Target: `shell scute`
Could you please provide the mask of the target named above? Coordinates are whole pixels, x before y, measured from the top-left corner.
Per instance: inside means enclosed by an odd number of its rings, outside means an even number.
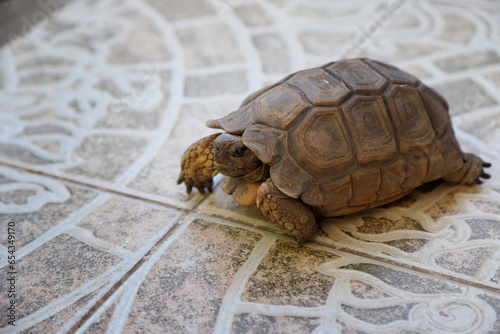
[[[418,89],[426,107],[429,117],[437,137],[440,138],[447,135],[447,130],[449,126],[449,112],[448,114],[449,107],[445,99],[437,92],[433,89],[429,87],[422,85]]]
[[[415,149],[423,149],[426,155],[430,149],[430,146],[435,137],[434,130],[431,123],[424,103],[420,95],[416,89],[409,87],[393,86],[387,95],[388,108],[390,115],[393,120],[399,142],[399,153],[406,157]]]
[[[429,164],[428,158],[426,153],[419,149],[414,148],[406,160],[406,176],[401,186],[404,191],[408,191],[413,189],[423,184],[427,176]]]
[[[349,60],[341,60],[333,63],[324,68],[325,70],[334,75],[337,76],[356,93],[366,95],[372,95],[381,94],[388,86],[390,82],[378,72],[374,70],[360,59],[353,59]]]
[[[367,203],[373,202],[377,200],[377,192],[381,184],[381,174],[380,167],[375,167],[373,168],[365,168],[353,173],[352,180],[353,194],[351,199],[349,202],[349,206],[358,206],[363,205]]]
[[[396,67],[389,64],[383,63],[375,60],[369,59],[363,59],[363,61],[369,65],[378,72],[385,76],[387,78],[394,84],[405,85],[409,85],[415,87],[420,83],[420,80],[415,76],[407,72],[403,71]]]
[[[320,106],[338,106],[351,95],[351,91],[337,79],[320,68],[310,70],[298,72],[287,81],[288,84],[298,88],[304,92],[307,98],[313,105]]]
[[[297,90],[286,85],[282,84],[263,94],[252,103],[255,113],[254,124],[264,124],[271,127],[283,130],[287,129],[290,124],[301,115],[307,111],[311,106],[303,100],[301,93]]]
[[[254,122],[255,116],[255,112],[254,103],[248,103],[243,107],[219,119],[214,120],[210,120],[206,123],[208,127],[213,128],[222,129],[230,133],[235,134],[241,134]]]
[[[342,108],[343,113],[352,136],[358,164],[364,166],[375,163],[381,164],[393,160],[397,155],[397,147],[395,139],[393,127],[382,98],[378,97],[359,97],[347,102]]]
[[[287,133],[284,131],[258,124],[255,124],[248,127],[245,131],[242,136],[243,143],[255,153],[262,162],[271,166],[279,162],[281,158],[281,154],[284,150],[283,143],[286,142]]]
[[[381,182],[380,187],[377,193],[377,201],[383,200],[394,195],[402,192],[401,186],[406,176],[406,161],[402,159],[398,159],[393,162],[387,165],[381,166]]]
[[[339,177],[349,172],[351,167],[355,165],[354,157],[351,149],[352,145],[347,129],[337,108],[321,109],[315,107],[302,121],[296,128],[291,131],[288,137],[288,146],[293,157],[304,169],[323,177],[334,176]]]
[[[289,156],[285,155],[280,162],[274,165],[270,169],[270,174],[271,178],[278,189],[289,196],[295,198],[299,198],[312,180],[312,177],[308,174],[292,159]]]
[[[427,174],[423,182],[429,182],[437,179],[442,177],[442,171],[446,169],[446,164],[443,155],[438,146],[436,142],[431,148],[427,155],[428,161],[428,169]]]
[[[321,215],[328,216],[340,208],[347,207],[350,200],[352,196],[351,177],[349,174],[344,177],[327,182],[322,185],[324,190],[323,194],[324,198],[324,202],[328,205],[319,206],[317,210]]]

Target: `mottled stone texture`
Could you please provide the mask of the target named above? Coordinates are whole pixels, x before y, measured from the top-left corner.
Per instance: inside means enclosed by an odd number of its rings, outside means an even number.
[[[18,261],[17,266],[18,279],[15,283],[19,293],[17,301],[18,305],[23,305],[18,310],[18,318],[21,319],[50,304],[57,301],[59,297],[70,293],[102,274],[107,270],[118,264],[121,260],[118,256],[110,254],[95,248],[68,235],[63,234],[54,238],[27,256]],[[9,302],[8,298],[1,298],[0,303],[2,310],[6,308]],[[1,285],[0,293],[5,296],[7,285]],[[6,325],[7,320],[4,316],[0,321],[2,327]],[[2,271],[6,272],[8,268],[3,266]]]
[[[485,260],[490,258],[498,249],[497,247],[478,247],[476,248],[463,250],[452,252],[447,252],[436,257],[436,264],[441,267],[454,272],[468,276],[474,277],[481,268],[481,266]],[[457,268],[457,263],[461,264]]]
[[[77,157],[83,161],[74,167],[64,169],[64,171],[70,174],[74,174],[96,179],[102,181],[112,181],[122,173],[138,158],[147,145],[147,140],[142,138],[125,137],[121,136],[118,137],[105,135],[95,135],[85,139],[81,145],[75,151]]]
[[[409,321],[409,315],[413,308],[414,308],[415,304],[409,303],[409,304],[383,308],[371,309],[357,308],[346,305],[342,305],[342,309],[351,316],[362,321],[373,324],[382,325],[386,325],[393,322],[398,321]]]
[[[256,233],[203,220],[195,220],[187,229],[174,243],[153,267],[140,286],[125,328],[124,332],[134,332],[138,330],[177,332],[208,332],[213,329],[225,293],[237,272],[245,262],[261,236]]]
[[[0,47],[0,259],[2,283],[0,287],[0,332],[47,333],[72,331],[88,333],[122,332],[223,333],[340,333],[347,334],[500,333],[500,176],[500,53],[498,37],[500,10],[496,1],[410,1],[202,0],[34,1],[0,1],[0,40],[10,39]],[[205,127],[208,119],[217,119],[237,109],[247,95],[293,72],[344,58],[366,57],[393,64],[415,75],[447,98],[457,138],[464,149],[492,162],[492,178],[477,186],[460,186],[438,180],[422,186],[400,200],[357,214],[318,221],[322,229],[310,242],[298,247],[292,236],[278,229],[255,207],[241,207],[219,188],[222,177],[216,177],[212,195],[186,194],[184,185],[176,185],[182,153],[193,142],[216,131]],[[17,327],[6,326],[7,289],[8,225],[15,221]]]
[[[48,203],[38,210],[34,212],[22,213],[10,213],[0,214],[0,219],[4,222],[9,222],[11,221],[16,223],[16,246],[19,248],[37,239],[50,229],[62,222],[88,203],[97,196],[97,191],[71,186],[67,186],[71,196],[65,201],[61,203]],[[8,203],[14,200],[18,199],[20,203],[26,203],[24,199],[19,198],[20,194],[9,194],[9,200],[5,199],[0,199],[1,203]],[[7,245],[7,234],[5,233],[0,235],[1,245]]]
[[[342,269],[354,270],[367,273],[379,279],[385,283],[398,288],[398,289],[419,294],[430,295],[440,293],[458,293],[462,291],[458,286],[435,279],[417,275],[371,263],[357,263],[342,267]]]
[[[329,292],[335,282],[334,278],[325,276],[317,272],[317,267],[323,263],[339,257],[330,253],[305,247],[300,247],[291,242],[278,241],[264,259],[257,270],[250,278],[242,296],[243,301],[277,305],[291,305],[305,307],[317,307],[325,304]]]
[[[437,86],[436,89],[449,101],[450,107],[450,114],[454,116],[469,113],[481,108],[494,106],[498,103],[488,92],[482,85],[468,78],[462,80],[445,83]]]
[[[223,22],[216,22],[201,26],[178,29],[177,33],[184,49],[185,53],[185,60],[187,68],[195,68],[208,66],[221,65],[229,63],[243,62],[243,57],[236,44],[236,40],[232,33],[228,30]],[[214,44],[209,48],[205,47],[206,40]]]
[[[321,322],[320,319],[312,317],[311,318],[279,316],[270,316],[255,314],[239,314],[235,317],[231,331],[236,334],[251,333],[259,334],[258,333],[288,333],[292,327],[294,331],[304,333],[313,333]]]
[[[246,72],[239,71],[232,72],[199,76],[190,76],[186,78],[185,87],[185,95],[189,97],[198,97],[220,95],[241,94],[246,92],[247,88]]]
[[[362,299],[380,299],[389,298],[392,297],[388,294],[373,286],[362,281],[356,280],[350,280],[351,293],[357,298]]]
[[[132,251],[136,251],[150,242],[161,237],[160,232],[174,220],[178,217],[177,213],[171,210],[162,210],[144,203],[113,197],[86,217],[76,225],[89,230],[98,238],[104,240],[116,245]]]
[[[473,187],[458,187],[448,193],[442,198],[434,203],[432,206],[425,210],[425,213],[431,217],[436,221],[441,217],[457,215],[458,214],[466,213],[467,211],[457,203],[456,199],[456,195],[472,193],[472,194],[480,192],[477,188]]]
[[[31,333],[52,333],[56,332],[66,325],[71,318],[75,316],[76,312],[83,308],[90,308],[90,303],[97,293],[95,292],[85,296],[61,311],[51,316],[29,328],[26,332]]]

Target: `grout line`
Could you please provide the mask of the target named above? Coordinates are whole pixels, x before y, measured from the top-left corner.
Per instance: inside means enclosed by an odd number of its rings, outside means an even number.
[[[101,306],[105,304],[107,300],[111,298],[129,279],[133,274],[147,262],[148,262],[150,258],[170,237],[176,233],[176,231],[184,225],[181,221],[185,217],[180,217],[180,220],[166,232],[164,236],[157,241],[151,248],[142,258],[138,260],[136,264],[99,299],[89,310],[86,314],[81,317],[79,321],[74,324],[68,331],[68,333],[75,333],[99,310]]]
[[[168,234],[163,237],[164,242],[156,244],[148,253],[144,258],[144,263],[119,289],[125,290],[117,303],[115,310],[112,315],[109,323],[107,333],[121,332],[126,324],[133,305],[138,295],[138,292],[144,281],[158,261],[163,257],[169,248],[184,232],[190,226],[194,219],[191,219],[191,216],[186,216],[174,227],[177,229],[170,229]]]
[[[184,208],[167,203],[161,201],[142,197],[125,191],[115,190],[108,187],[99,186],[89,183],[72,179],[68,177],[62,176],[57,175],[50,173],[16,165],[11,163],[7,163],[3,161],[0,161],[0,166],[4,166],[18,170],[28,173],[39,175],[66,182],[74,185],[83,186],[87,188],[112,194],[124,197],[135,200],[143,201],[148,203],[157,205],[171,209],[173,209],[187,213],[193,209],[188,208]]]
[[[477,288],[500,294],[500,287],[496,288],[482,283],[472,281],[458,277],[449,274],[441,273],[423,268],[417,266],[378,256],[374,256],[364,252],[344,247],[336,247],[324,237],[316,237],[312,244],[326,247],[330,249],[341,251],[350,254],[398,267],[435,277],[444,279],[455,282],[460,284]]]
[[[229,333],[234,319],[234,315],[238,310],[238,301],[246,286],[249,279],[257,269],[276,241],[275,237],[269,234],[264,234],[263,237],[254,248],[248,258],[235,275],[232,283],[226,292],[219,310],[216,324],[212,333]]]

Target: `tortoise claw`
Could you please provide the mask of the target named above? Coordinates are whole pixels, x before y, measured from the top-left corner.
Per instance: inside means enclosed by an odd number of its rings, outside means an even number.
[[[481,179],[490,179],[491,177],[491,175],[487,173],[483,170],[481,170],[481,172],[478,178],[475,183],[479,185],[483,184],[483,180]],[[488,162],[483,162],[482,165],[483,168],[488,168],[492,166],[492,164]]]
[[[204,195],[205,194],[205,190],[203,185],[200,185],[196,187],[200,193]]]
[[[188,194],[191,194],[193,186],[193,184],[191,183],[186,182],[186,190]]]
[[[181,172],[176,184],[186,183],[186,193],[191,194],[193,187],[198,189],[201,194],[206,194],[205,188],[208,192],[212,192],[213,183],[212,176],[218,173],[216,171],[213,159],[213,142],[219,134],[215,134],[204,138],[192,144],[185,152],[181,160]]]
[[[482,171],[480,175],[480,177],[484,178],[485,179],[490,179],[491,177],[491,175]]]

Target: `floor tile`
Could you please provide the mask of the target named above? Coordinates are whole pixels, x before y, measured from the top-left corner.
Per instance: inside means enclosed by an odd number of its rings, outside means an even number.
[[[0,193],[0,215],[5,222],[14,222],[16,231],[16,247],[20,249],[40,237],[50,229],[55,227],[94,199],[99,195],[97,191],[62,183],[49,178],[20,172],[10,168],[0,167],[2,193]],[[2,237],[2,245],[8,245],[5,233]]]
[[[0,215],[7,228],[15,224],[15,240],[5,232],[0,237],[0,271],[9,272],[9,246],[16,245],[15,283],[0,285],[0,294],[16,288],[16,327],[9,326],[5,311],[12,298],[0,298],[0,332],[25,333],[183,332],[188,333],[482,333],[500,333],[500,146],[500,6],[494,1],[401,1],[209,0],[123,0],[38,2],[35,7],[22,0],[0,2],[0,32],[0,111]],[[188,196],[184,184],[176,185],[183,151],[193,142],[217,131],[206,127],[205,122],[235,111],[247,95],[293,72],[348,57],[369,57],[389,62],[415,75],[447,98],[457,138],[464,150],[493,163],[486,171],[493,176],[481,185],[465,186],[438,181],[422,186],[398,201],[344,217],[319,219],[320,230],[310,241],[298,246],[293,236],[269,221],[255,206],[241,207],[220,189],[223,176],[215,176],[213,193],[202,196],[196,189]]]
[[[90,246],[66,234],[61,234],[28,255],[18,260],[16,269],[19,278],[16,287],[20,293],[17,302],[23,306],[18,309],[18,317],[19,321],[56,301],[61,297],[74,291],[105,273],[109,269],[119,264],[122,259],[116,255],[110,254]],[[3,308],[7,308],[9,300],[5,298],[0,302]],[[7,326],[5,316],[2,320],[2,327]],[[6,295],[6,286],[1,289]],[[2,271],[8,271],[5,266]]]
[[[104,204],[81,220],[76,226],[90,231],[95,237],[134,252],[145,246],[152,247],[151,242],[157,241],[160,237],[164,235],[173,222],[179,217],[179,213],[172,210],[161,209],[144,203],[132,201],[121,198],[114,197],[105,202]]]
[[[174,242],[168,252],[156,264],[139,288],[137,298],[132,306],[124,332],[132,332],[140,330],[157,331],[180,331],[207,332],[214,328],[222,300],[234,276],[248,258],[252,250],[261,238],[259,234],[202,220],[195,220],[188,228],[183,235]]]

